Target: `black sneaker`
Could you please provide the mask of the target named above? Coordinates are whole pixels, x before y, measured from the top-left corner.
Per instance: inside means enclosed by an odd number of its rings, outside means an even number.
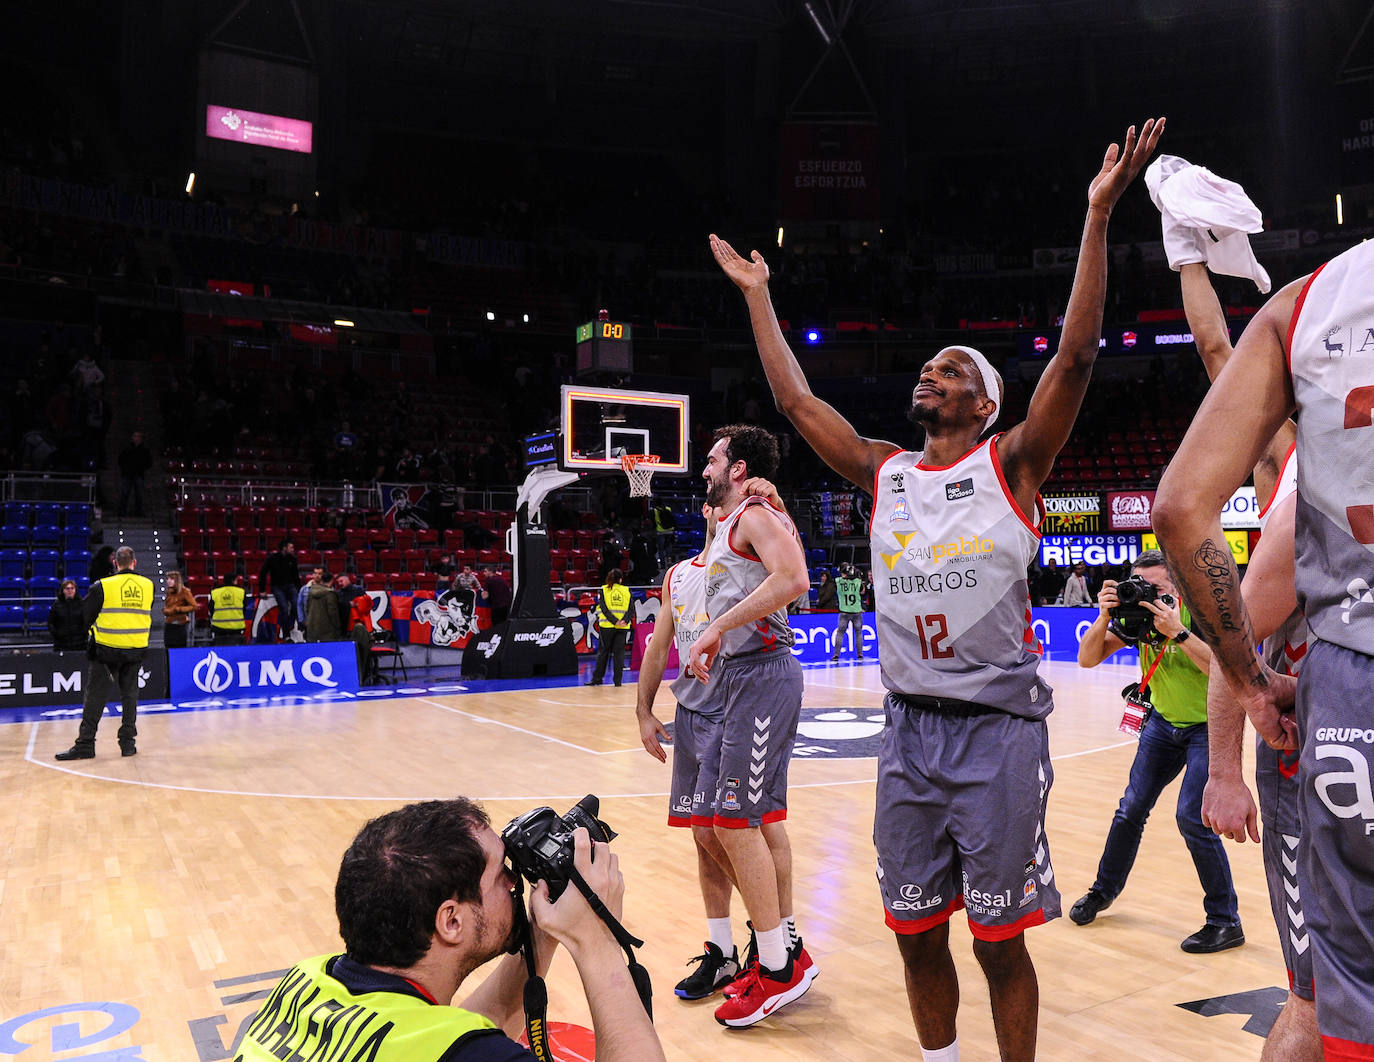
[[[1094,921],[1098,914],[1109,907],[1113,901],[1095,888],[1090,888],[1088,892],[1073,905],[1069,913],[1070,919],[1076,924],[1081,926],[1089,924]]]
[[[734,980],[740,972],[737,949],[732,948],[732,954],[727,958],[718,946],[709,941],[705,943],[705,952],[689,960],[687,965],[697,964],[697,969],[677,984],[674,991],[679,998],[690,1000],[706,998]]]
[[[75,745],[68,750],[56,754],[54,758],[59,761],[66,761],[95,758],[95,752],[93,747],[87,747]]]
[[[1184,952],[1205,954],[1217,952],[1240,946],[1246,942],[1241,925],[1226,926],[1207,924],[1181,942],[1180,947]]]
[[[121,744],[121,755],[124,757],[131,757],[137,755],[137,750],[135,745],[131,743]]]

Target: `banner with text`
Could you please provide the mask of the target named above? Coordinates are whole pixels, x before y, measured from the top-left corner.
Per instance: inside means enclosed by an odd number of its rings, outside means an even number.
[[[202,701],[215,704],[231,703],[240,698],[256,700],[337,692],[356,692],[359,687],[356,650],[352,641],[267,645],[223,646],[169,651],[172,701]]]
[[[881,217],[878,177],[880,150],[879,127],[874,123],[823,123],[793,122],[784,124],[781,135],[780,194],[783,218],[799,220],[877,220]]]

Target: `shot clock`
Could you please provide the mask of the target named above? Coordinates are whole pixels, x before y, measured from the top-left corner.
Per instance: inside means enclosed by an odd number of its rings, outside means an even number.
[[[576,330],[576,371],[578,375],[600,373],[629,374],[633,369],[631,324],[606,319],[587,322],[578,326]]]

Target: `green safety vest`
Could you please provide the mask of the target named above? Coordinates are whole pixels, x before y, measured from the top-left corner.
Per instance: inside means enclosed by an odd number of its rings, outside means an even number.
[[[211,593],[211,626],[223,630],[241,630],[244,626],[244,612],[245,592],[241,587],[226,585],[215,588]]]
[[[429,1062],[440,1058],[457,1040],[470,1033],[497,1028],[490,1020],[481,1015],[396,992],[380,991],[355,995],[326,972],[326,965],[334,956],[324,955],[301,961],[277,984],[243,1037],[233,1062],[280,1062],[284,1059],[327,1058],[335,1062]]]
[[[98,645],[120,649],[138,649],[148,647],[154,587],[150,580],[131,571],[124,571],[100,580],[103,597],[102,606],[93,626],[94,638]]]
[[[862,581],[856,578],[852,579],[841,578],[836,581],[838,600],[838,607],[841,612],[858,613],[863,611],[862,602]]]

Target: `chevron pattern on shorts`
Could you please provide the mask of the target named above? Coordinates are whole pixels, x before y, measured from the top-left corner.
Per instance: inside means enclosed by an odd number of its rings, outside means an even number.
[[[1288,901],[1285,906],[1289,923],[1289,940],[1300,955],[1305,952],[1309,944],[1308,934],[1305,930],[1305,916],[1302,909],[1296,873],[1296,852],[1299,841],[1299,837],[1283,834],[1282,838],[1285,850],[1280,853],[1283,869],[1282,878]]]
[[[764,718],[755,717],[748,781],[747,795],[750,802],[756,804],[761,800],[763,793],[763,779],[767,764],[767,754],[768,742],[771,731],[771,715]]]

